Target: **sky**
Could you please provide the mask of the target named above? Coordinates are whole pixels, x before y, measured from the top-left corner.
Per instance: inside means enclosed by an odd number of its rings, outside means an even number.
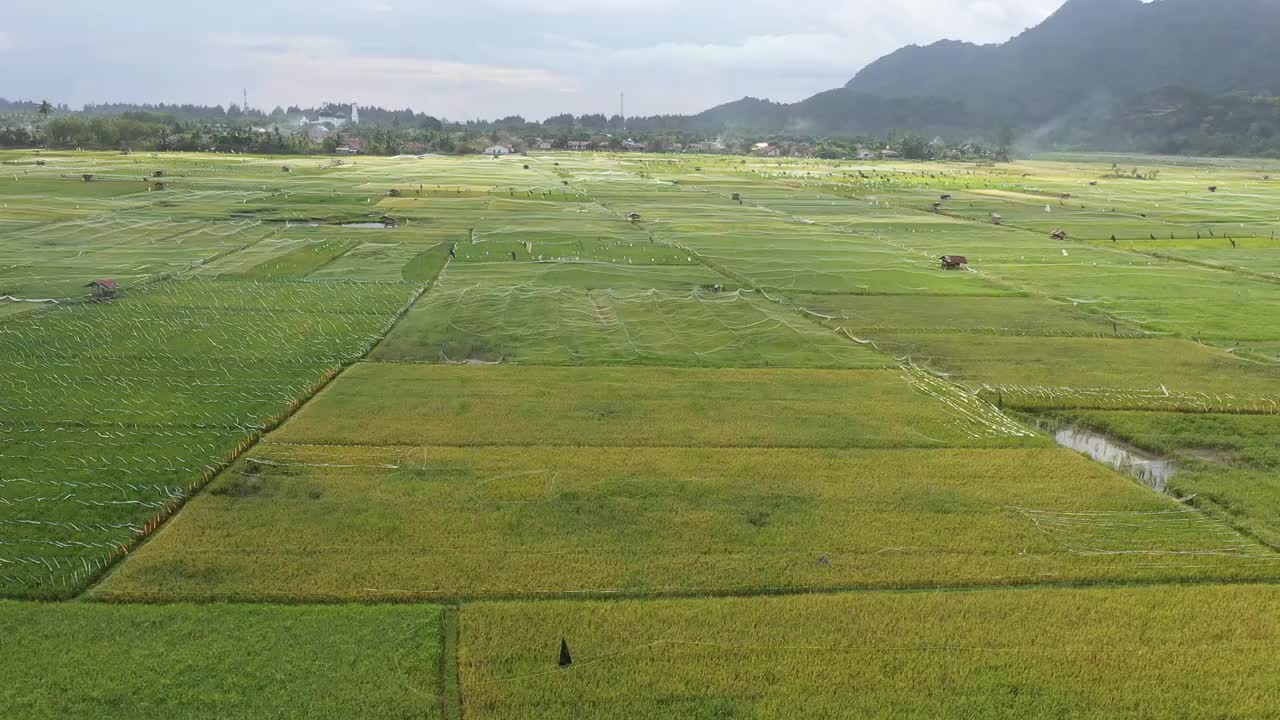
[[[4,10],[0,34],[0,97],[80,105],[99,101],[237,104],[246,89],[250,107],[315,106],[327,101],[406,108],[457,121],[519,114],[533,120],[560,113],[618,113],[620,93],[625,92],[627,116],[696,112],[749,95],[789,103],[846,83],[861,67],[902,46],[952,39],[982,43],[1001,42],[1048,17],[1064,0],[460,0],[220,0],[195,3],[185,0],[62,0],[58,2],[16,2]]]

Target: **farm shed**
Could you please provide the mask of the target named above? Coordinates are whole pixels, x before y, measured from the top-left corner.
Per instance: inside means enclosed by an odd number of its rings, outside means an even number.
[[[114,298],[118,291],[118,282],[112,279],[99,279],[89,283],[86,287],[92,289],[94,300],[100,302],[109,300]]]
[[[949,255],[941,257],[941,265],[944,270],[957,270],[962,269],[968,265],[967,257],[958,255]]]
[[[506,146],[494,144],[483,151],[483,154],[495,157],[504,156],[512,153],[512,149]]]

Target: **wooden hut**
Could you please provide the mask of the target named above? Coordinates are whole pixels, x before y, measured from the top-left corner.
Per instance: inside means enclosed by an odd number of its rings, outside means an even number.
[[[92,289],[93,300],[96,302],[105,302],[115,298],[118,292],[118,282],[112,279],[99,279],[92,282],[85,286]]]
[[[941,257],[941,265],[943,270],[960,270],[965,268],[968,264],[967,257],[956,255],[949,255]]]

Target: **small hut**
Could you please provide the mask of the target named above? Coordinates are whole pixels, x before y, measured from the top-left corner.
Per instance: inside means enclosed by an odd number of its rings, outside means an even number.
[[[941,202],[936,202],[932,204],[932,211],[935,213],[941,213],[944,206]]]
[[[391,215],[385,215],[380,218],[380,222],[384,225],[385,228],[392,229],[398,227],[399,221]]]
[[[965,268],[968,264],[967,257],[956,255],[949,255],[941,257],[941,267],[945,270],[960,270]]]
[[[94,174],[82,174],[82,178],[84,182],[92,182],[96,176]]]
[[[288,165],[283,165],[281,169],[282,169],[282,172],[287,173],[291,173],[294,171],[293,170],[292,166]]]
[[[626,218],[629,222],[634,223],[640,222],[641,217],[640,213],[632,212],[627,214]]]
[[[1211,186],[1208,188],[1211,193],[1215,193],[1219,190],[1218,186]]]
[[[732,200],[740,203],[742,202],[742,198],[740,193],[736,192],[732,194]]]
[[[392,189],[388,190],[387,195],[389,197],[395,197],[397,198],[402,196],[402,191],[398,189]]]
[[[154,182],[152,185],[152,191],[162,191],[166,189],[166,183],[162,182]]]
[[[36,166],[46,166],[47,162],[44,160],[36,160],[35,163]]]
[[[1001,215],[992,213],[991,220],[994,225],[1002,225],[1004,219]]]
[[[112,279],[98,279],[85,286],[92,289],[93,299],[96,302],[106,302],[115,298],[118,292],[118,282]]]
[[[1061,229],[1054,229],[1050,234],[1051,239],[1061,241],[1067,239],[1068,235],[1066,231]]]
[[[155,170],[152,174],[152,178],[159,178],[164,177],[165,173],[164,170]]]
[[[940,200],[945,201],[953,200],[952,199],[953,195],[949,194],[943,194],[940,196]]]

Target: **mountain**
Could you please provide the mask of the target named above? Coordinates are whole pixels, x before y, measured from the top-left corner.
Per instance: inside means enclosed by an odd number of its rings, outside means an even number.
[[[783,104],[752,98],[748,98],[719,106],[691,118],[690,128],[707,132],[727,130],[748,130],[805,134],[871,134],[899,128],[908,128],[921,132],[934,132],[965,126],[970,119],[969,112],[962,102],[936,97],[885,97],[838,88],[821,93],[795,104]]]
[[[873,133],[896,129],[931,131],[937,129],[971,130],[1003,125],[1030,128],[1061,121],[1066,116],[1107,112],[1118,101],[1169,87],[1219,96],[1234,92],[1280,96],[1280,42],[1280,0],[1070,0],[1041,24],[1000,45],[979,45],[947,39],[927,46],[908,46],[878,60],[861,70],[847,85],[788,106],[750,99],[714,108],[694,119],[730,127],[839,133]]]
[[[1243,91],[1280,95],[1280,75],[1271,70],[1280,64],[1280,45],[1272,40],[1280,30],[1280,3],[1275,0],[1161,0],[1150,3],[1133,0],[1070,0],[1046,21],[1003,44],[982,46],[945,40],[926,47],[907,47],[870,64],[845,86],[851,91],[887,97],[932,96],[960,100],[973,108],[981,108],[993,120],[1007,115],[1023,122],[1044,122],[1081,104],[1171,86],[1216,93]]]

